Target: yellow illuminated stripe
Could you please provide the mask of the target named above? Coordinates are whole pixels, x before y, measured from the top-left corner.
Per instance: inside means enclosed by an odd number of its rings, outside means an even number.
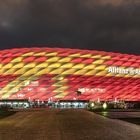
[[[96,76],[105,76],[107,73],[107,71],[101,71],[97,73],[96,72]]]
[[[32,68],[36,66],[36,63],[34,62],[30,62],[32,63],[28,63],[26,64],[25,62],[24,68]]]
[[[50,71],[50,74],[60,74],[65,70],[63,69],[59,69],[61,68]]]
[[[72,67],[73,68],[77,69],[81,69],[84,68],[85,64],[80,63],[82,64],[77,64]]]
[[[61,58],[59,57],[52,57],[48,59],[47,58],[46,62],[56,62]]]
[[[55,52],[51,52],[53,53],[46,53],[45,56],[55,56],[59,53]]]
[[[18,57],[14,58],[11,62],[11,63],[20,62],[22,61],[23,57]]]
[[[115,77],[124,77],[126,75],[124,74],[116,74]]]
[[[25,71],[28,71],[28,68],[23,68],[21,69],[16,69],[16,71],[14,71],[14,74],[17,75],[21,75],[25,73]]]
[[[86,73],[84,74],[86,75],[95,75],[97,72],[97,70],[90,70]]]
[[[100,64],[104,63],[104,60],[97,60],[93,62],[91,63],[93,64]]]
[[[135,75],[132,77],[136,78],[140,78],[140,75]]]
[[[10,75],[8,74],[12,75],[15,71],[15,69],[11,69],[13,68],[9,69],[8,68],[5,72],[4,70],[4,74],[7,74]]]
[[[106,66],[107,65],[100,65],[94,68],[96,70],[105,70]]]
[[[57,61],[60,62],[69,62],[73,59],[69,57],[63,57],[65,58],[61,58],[61,59]]]
[[[49,65],[48,66],[48,67],[53,68],[59,68],[61,65],[61,63],[53,63]]]
[[[65,75],[74,74],[76,70],[77,69],[67,69],[69,70],[64,70],[66,71],[62,72],[62,76],[64,74]]]
[[[5,65],[1,68],[4,69],[12,68],[13,64],[11,63],[9,63]]]
[[[123,76],[124,77],[128,78],[128,77],[132,77],[131,75],[128,75],[128,74]],[[138,75],[137,76],[136,75],[134,76],[132,76],[136,78],[138,76],[139,77]],[[136,76],[136,77],[135,76]]]
[[[84,54],[86,55],[81,55],[78,57],[85,58],[91,58],[93,56],[90,54]]]
[[[35,69],[30,69],[27,71],[25,71],[23,75],[21,76],[23,76],[36,75],[37,71],[38,73],[39,68],[33,68]]]
[[[100,55],[95,55],[90,58],[94,58],[97,59],[103,57]]]
[[[33,56],[35,52],[29,52],[22,55],[23,56],[25,57],[26,56]]]
[[[107,60],[112,58],[110,57],[112,56],[104,56],[100,58],[103,59],[107,59]]]
[[[33,56],[44,56],[48,53],[46,52],[37,52],[39,53],[34,53]]]
[[[45,62],[41,63],[39,63],[39,64],[35,66],[38,68],[46,68],[49,64]]]
[[[87,65],[82,69],[93,69],[97,66],[96,65],[90,64],[88,65]]]
[[[14,65],[12,68],[16,68],[15,69],[24,67],[25,63],[21,62],[19,63]]]
[[[115,76],[117,74],[111,73],[107,73],[106,76]]]
[[[4,70],[3,72],[4,69],[0,69],[0,75],[3,75],[4,74]]]
[[[51,68],[46,68],[44,69],[38,70],[35,75],[36,76],[41,76],[41,75],[50,73],[52,70]]]
[[[3,64],[0,64],[0,68],[4,67],[3,66]]]
[[[63,68],[71,68],[75,65],[72,63],[67,63],[65,64],[64,64],[60,67]]]
[[[88,70],[85,70],[81,69],[83,70],[79,70],[74,73],[77,75],[85,75],[87,71]]]

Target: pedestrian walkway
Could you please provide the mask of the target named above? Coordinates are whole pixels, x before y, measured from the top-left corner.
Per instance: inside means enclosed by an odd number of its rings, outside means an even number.
[[[107,118],[103,116],[81,109],[51,109],[31,110],[32,109],[28,110],[20,111],[13,115],[3,119],[0,119],[0,140],[30,140],[28,139],[37,140],[139,140],[140,138],[140,126],[123,121],[114,119]]]

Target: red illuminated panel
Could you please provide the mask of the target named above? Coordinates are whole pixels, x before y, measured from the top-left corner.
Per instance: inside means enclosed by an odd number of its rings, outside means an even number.
[[[24,62],[32,62],[36,59],[35,58],[34,56],[29,56],[31,57],[27,57],[22,60]]]
[[[43,62],[47,60],[47,57],[42,56],[44,57],[39,57],[37,58],[36,56],[35,62]]]

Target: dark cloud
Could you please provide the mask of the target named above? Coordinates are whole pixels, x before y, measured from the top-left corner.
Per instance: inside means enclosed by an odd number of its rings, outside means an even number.
[[[71,48],[92,49],[118,52],[127,53],[140,54],[140,3],[138,0],[126,0],[128,1],[120,0],[94,0],[96,1],[90,0],[34,0],[11,0],[0,0],[1,4],[0,5],[0,48],[2,49],[16,47],[48,46],[49,47],[67,47]]]

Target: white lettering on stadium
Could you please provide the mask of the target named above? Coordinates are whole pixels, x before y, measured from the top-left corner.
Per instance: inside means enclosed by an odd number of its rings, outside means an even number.
[[[114,67],[116,66],[112,67],[109,67],[108,70],[109,73],[122,74],[126,74],[135,75],[139,75],[140,74],[140,70],[138,69],[134,69],[133,67],[127,68]]]
[[[95,92],[101,93],[105,93],[106,90],[103,88],[79,88],[78,91],[80,91],[82,93],[86,92],[97,93]]]

